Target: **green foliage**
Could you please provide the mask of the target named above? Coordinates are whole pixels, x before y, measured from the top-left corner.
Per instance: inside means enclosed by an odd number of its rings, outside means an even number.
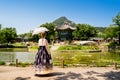
[[[99,50],[98,46],[83,46],[82,45],[81,50]]]
[[[17,64],[13,63],[10,63],[9,66],[15,66]]]
[[[104,38],[104,34],[105,30],[107,27],[95,27],[95,28],[97,31],[97,37],[101,37]]]
[[[109,38],[113,39],[111,38],[117,37],[117,32],[116,34],[117,27],[116,27],[112,25],[110,27],[106,28],[104,34],[105,32],[105,37],[104,35],[105,39]]]
[[[38,45],[34,45],[36,46],[31,46],[29,47],[29,51],[37,51],[38,49]]]
[[[98,30],[98,32],[102,32],[102,34],[107,27],[95,27],[96,30]]]
[[[4,28],[1,30],[0,31],[0,43],[11,43],[15,42],[15,41],[17,37],[16,29],[11,27],[9,28]]]
[[[17,64],[21,67],[25,67],[31,64],[27,63],[24,63],[20,62]]]
[[[46,23],[41,25],[42,27],[46,27],[49,31],[47,33],[46,37],[49,42],[50,42],[50,41],[55,39],[55,33],[56,33],[54,29],[55,29],[55,24],[51,23]]]
[[[78,63],[81,64],[79,63],[86,62],[90,62],[90,57],[92,56],[87,55],[83,55],[78,54],[74,55],[74,56],[73,60]]]
[[[117,33],[117,36],[119,40],[119,46],[120,44],[120,12],[113,18],[113,22],[116,24],[114,24],[116,27],[117,28],[115,32]]]
[[[25,46],[27,45],[23,42],[17,42],[13,44],[10,45],[19,46]]]
[[[69,45],[65,46],[61,46],[57,49],[60,50],[81,50],[81,46],[79,45],[74,46],[76,45],[73,46]]]
[[[113,21],[115,24],[116,25],[120,27],[120,11],[113,19]]]
[[[0,60],[0,65],[5,65],[5,62],[1,61]]]
[[[53,64],[57,66],[61,66],[62,65],[62,61],[64,60],[64,64],[67,66],[92,66],[99,67],[103,67],[111,65],[113,65],[114,62],[120,63],[120,58],[118,57],[120,54],[118,53],[119,54],[111,53],[113,54],[109,53],[102,53],[104,52],[100,53],[92,53],[80,52],[76,51],[72,52],[66,51],[61,51],[63,52],[58,52],[53,54]],[[113,55],[114,54],[116,55]]]
[[[29,36],[29,40],[34,42],[38,42],[39,38],[40,35],[34,35],[30,37]]]
[[[65,46],[61,46],[57,49],[60,50],[98,50],[99,49],[98,46],[87,46],[75,45],[67,45]]]
[[[97,31],[93,26],[86,24],[77,24],[76,27],[76,29],[73,33],[74,38],[82,40],[87,40],[91,37],[95,37],[97,35]]]
[[[0,24],[0,31],[2,28],[2,24]]]
[[[3,52],[24,52],[28,51],[27,48],[0,48],[0,51]]]
[[[19,62],[18,65],[20,67],[26,67],[32,65],[33,65],[33,63],[21,62]],[[14,63],[10,63],[9,66],[16,66],[16,64]]]
[[[110,64],[111,63],[101,62],[97,62],[97,64],[96,62],[94,66],[99,67],[108,67],[106,66]]]
[[[111,43],[107,46],[117,46],[119,44],[116,42],[109,42]]]
[[[34,42],[38,41],[39,38],[38,35],[32,35],[32,31],[28,32],[30,33],[19,34],[18,36],[22,38],[23,39],[27,38],[29,41],[34,41]]]

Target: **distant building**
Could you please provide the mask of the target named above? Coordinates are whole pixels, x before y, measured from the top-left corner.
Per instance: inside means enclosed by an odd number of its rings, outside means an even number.
[[[58,33],[58,38],[61,42],[62,41],[68,40],[68,41],[72,40],[72,33],[76,28],[71,26],[70,23],[65,22],[62,26],[56,28],[56,29]]]
[[[103,41],[104,39],[103,38],[93,37],[94,38],[90,38],[90,40],[95,41]]]
[[[28,42],[28,37],[26,36],[23,38],[19,36],[18,36],[16,40],[18,42],[24,42],[22,41],[27,42]]]
[[[23,38],[22,40],[22,37],[18,36],[16,40],[18,42],[22,42]]]

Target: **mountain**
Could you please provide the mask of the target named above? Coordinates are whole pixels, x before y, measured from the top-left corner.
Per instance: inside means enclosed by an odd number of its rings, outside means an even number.
[[[95,29],[101,32],[104,32],[106,28],[107,27],[95,27]]]
[[[58,27],[62,26],[65,22],[71,23],[70,24],[71,26],[75,26],[75,23],[73,21],[69,20],[64,16],[63,16],[59,18],[52,22]]]
[[[69,24],[74,27],[75,25],[76,24],[72,21],[68,19],[64,16],[61,17],[53,21],[54,24],[58,27],[62,26],[65,22],[71,23]],[[105,32],[103,31],[107,28],[105,27],[95,27],[95,29],[101,32]]]

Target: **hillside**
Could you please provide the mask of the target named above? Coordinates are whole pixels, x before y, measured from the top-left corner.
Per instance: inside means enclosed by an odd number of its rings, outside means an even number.
[[[75,25],[76,24],[72,21],[68,19],[64,16],[61,17],[53,21],[54,24],[58,27],[59,27],[65,23],[63,22],[67,22],[71,24],[70,25],[74,27]],[[105,32],[103,31],[107,28],[105,27],[95,27],[95,29],[101,32]]]
[[[75,26],[75,23],[72,21],[67,19],[67,18],[63,16],[53,21],[54,24],[58,27],[64,24],[64,22],[66,22],[70,23],[71,26]]]
[[[95,29],[101,32],[105,32],[103,31],[107,28],[105,27],[95,27]]]

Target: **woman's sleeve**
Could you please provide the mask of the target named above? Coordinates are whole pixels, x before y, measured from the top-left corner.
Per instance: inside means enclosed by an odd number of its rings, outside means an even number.
[[[48,54],[50,54],[50,50],[49,47],[48,42],[49,41],[45,40],[45,45],[48,52]]]

